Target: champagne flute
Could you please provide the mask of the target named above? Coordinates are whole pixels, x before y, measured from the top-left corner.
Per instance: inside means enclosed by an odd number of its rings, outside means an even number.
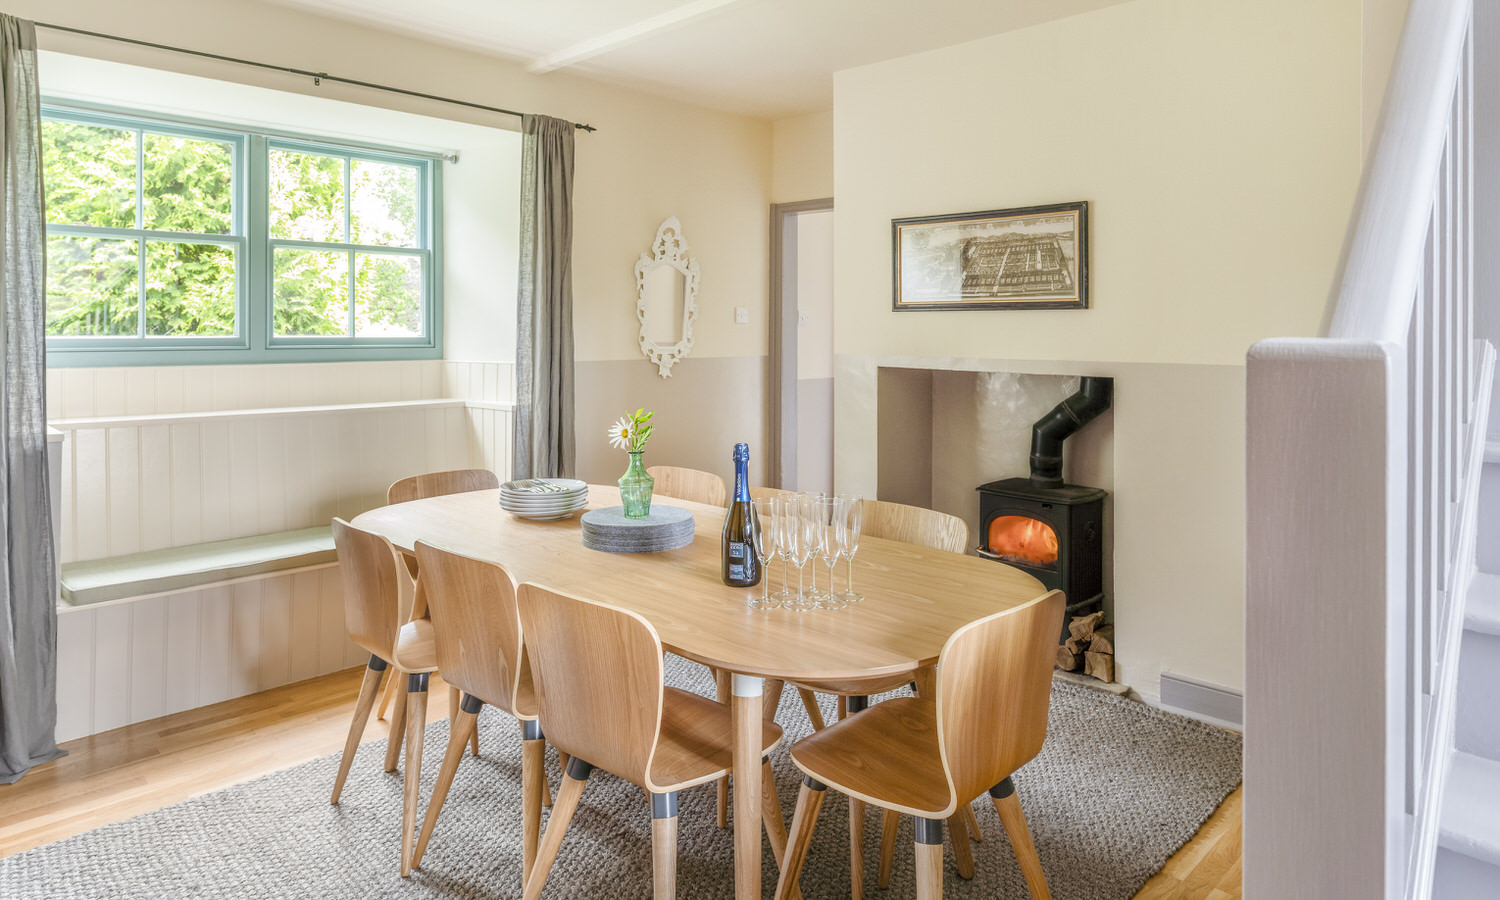
[[[775,548],[776,554],[781,559],[783,574],[782,587],[772,595],[782,607],[789,607],[797,598],[790,588],[788,565],[796,545],[795,496],[778,497],[776,504]]]
[[[776,497],[754,499],[751,523],[753,549],[761,568],[762,589],[760,597],[750,599],[746,604],[753,609],[775,609],[781,605],[780,600],[769,593],[769,572],[766,565],[777,552],[778,534],[780,525]]]
[[[862,525],[863,502],[859,496],[838,495],[843,502],[843,509],[840,518],[840,553],[847,561],[847,588],[837,595],[847,603],[859,603],[864,596],[854,591],[853,582],[853,559],[858,549]]]
[[[799,578],[797,594],[790,600],[784,602],[782,607],[798,611],[814,610],[817,606],[804,590],[803,572],[816,550],[817,533],[815,514],[812,508],[812,499],[803,494],[787,500],[788,514],[786,518],[789,548],[791,552],[791,562],[797,569]]]
[[[820,534],[819,558],[828,569],[828,591],[818,594],[817,605],[823,609],[843,609],[848,602],[833,592],[833,578],[834,568],[841,554],[840,526],[843,513],[841,501],[833,497],[821,496],[815,501],[818,527]]]

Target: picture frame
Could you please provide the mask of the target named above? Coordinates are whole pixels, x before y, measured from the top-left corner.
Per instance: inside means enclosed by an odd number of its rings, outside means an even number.
[[[1081,201],[1010,209],[892,219],[894,311],[986,309],[1087,309],[1089,304],[1088,265],[1088,202]]]

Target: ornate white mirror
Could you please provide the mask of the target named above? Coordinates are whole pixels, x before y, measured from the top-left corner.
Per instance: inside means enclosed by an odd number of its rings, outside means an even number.
[[[687,256],[688,246],[676,217],[669,217],[660,225],[650,253],[642,253],[635,266],[638,293],[637,316],[640,323],[639,343],[645,356],[658,366],[660,377],[670,377],[672,364],[689,353],[693,345],[692,325],[697,315],[696,295],[699,281],[699,263]]]

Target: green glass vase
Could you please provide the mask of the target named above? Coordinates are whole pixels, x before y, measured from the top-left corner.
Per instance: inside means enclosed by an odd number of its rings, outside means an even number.
[[[654,478],[645,469],[642,464],[642,451],[629,451],[630,461],[626,471],[618,480],[618,484],[625,516],[629,518],[644,518],[649,516],[654,483]]]

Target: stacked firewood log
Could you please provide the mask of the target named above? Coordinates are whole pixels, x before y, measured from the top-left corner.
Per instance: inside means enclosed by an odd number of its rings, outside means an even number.
[[[1058,647],[1056,664],[1057,668],[1067,671],[1078,671],[1106,682],[1112,682],[1114,674],[1113,625],[1103,625],[1104,612],[1096,612],[1085,616],[1074,617],[1069,624],[1069,638]]]

